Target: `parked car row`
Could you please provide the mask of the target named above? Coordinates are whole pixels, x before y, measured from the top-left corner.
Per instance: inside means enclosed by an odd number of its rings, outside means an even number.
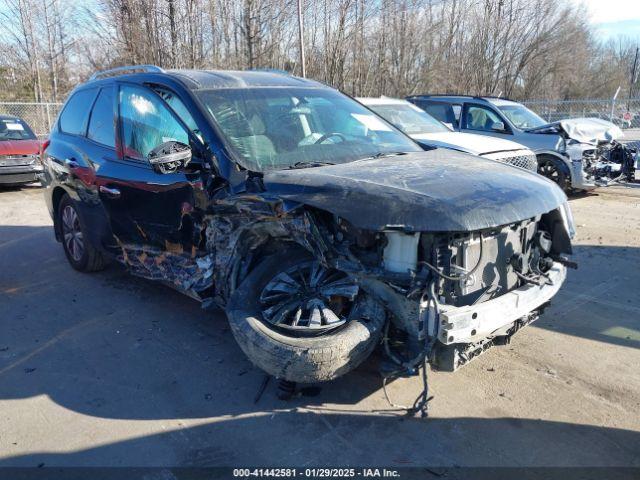
[[[550,124],[522,104],[501,98],[442,95],[417,95],[404,100],[385,97],[357,99],[363,104],[401,130],[425,149],[443,148],[470,153],[535,171],[557,183],[565,191],[589,190],[621,179],[633,180],[639,159],[636,149],[618,142],[623,133],[615,124],[592,115],[588,118],[567,120],[560,118]],[[42,171],[38,156],[40,143],[24,120],[5,116],[0,119],[0,183],[12,185],[37,181]]]
[[[517,143],[505,139],[488,137],[476,134],[455,132],[452,128],[406,100],[394,99],[383,97],[379,98],[363,98],[357,99],[408,135],[424,148],[444,148],[463,152],[503,162],[537,172],[538,165],[536,157],[533,151]]]
[[[363,100],[368,107],[318,82],[275,73],[177,70],[137,66],[98,73],[71,93],[43,148],[45,197],[57,237],[72,267],[85,273],[102,269],[109,260],[121,263],[136,275],[163,282],[212,307],[224,308],[237,342],[254,364],[275,377],[294,382],[326,381],[344,374],[362,362],[380,342],[387,358],[386,377],[414,373],[428,362],[435,368],[453,371],[493,345],[504,344],[521,328],[536,320],[564,282],[574,228],[567,198],[558,185],[531,171],[532,150],[508,141],[462,133],[458,122],[446,127],[407,102]],[[482,123],[498,128],[491,116]],[[524,158],[523,168],[508,165]]]

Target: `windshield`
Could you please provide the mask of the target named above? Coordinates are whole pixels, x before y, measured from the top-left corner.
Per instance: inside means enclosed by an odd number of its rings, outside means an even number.
[[[504,106],[498,106],[499,110],[503,112],[506,117],[518,128],[523,129],[535,128],[544,125],[548,123],[531,110],[522,105],[508,105]]]
[[[431,133],[450,132],[451,130],[426,112],[411,104],[397,103],[399,104],[369,105],[370,108],[405,133],[409,135]]]
[[[30,140],[37,139],[35,135],[27,124],[22,120],[18,118],[0,118],[0,141],[13,140]]]
[[[241,165],[249,170],[260,171],[286,168],[303,164],[326,163],[342,163],[379,155],[407,152],[422,151],[415,143],[381,119],[348,97],[334,90],[317,88],[286,88],[273,87],[267,88],[202,90],[195,92],[222,132]]]

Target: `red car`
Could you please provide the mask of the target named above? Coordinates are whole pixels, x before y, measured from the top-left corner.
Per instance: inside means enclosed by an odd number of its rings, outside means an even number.
[[[42,144],[25,121],[17,117],[0,115],[0,185],[19,185],[39,181],[43,170],[39,155]]]

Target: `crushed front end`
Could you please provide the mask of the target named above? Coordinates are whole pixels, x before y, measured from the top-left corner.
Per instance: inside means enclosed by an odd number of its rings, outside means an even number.
[[[12,154],[0,155],[0,184],[24,184],[39,181],[43,171],[43,167],[41,162],[37,153],[32,153],[28,154]]]
[[[594,181],[599,186],[604,186],[612,183],[621,181],[632,182],[635,180],[635,173],[639,158],[638,153],[638,149],[632,146],[624,144],[614,140],[599,142],[597,146],[586,149],[582,152],[582,157],[586,172]]]
[[[351,253],[361,260],[362,269],[350,273],[358,278],[361,286],[381,301],[389,311],[392,327],[385,339],[388,353],[397,363],[411,365],[411,360],[426,352],[433,367],[451,372],[495,344],[506,344],[514,333],[535,320],[564,283],[567,265],[573,266],[563,255],[571,252],[570,238],[573,227],[569,209],[566,205],[540,216],[498,227],[470,232],[408,233],[392,229],[376,234],[367,234],[351,227],[342,220],[340,229],[351,242]]]
[[[552,134],[558,134],[563,140],[563,148],[561,153],[566,157],[571,174],[571,187],[578,190],[590,190],[616,182],[625,181],[631,182],[635,180],[635,172],[638,162],[638,149],[630,144],[620,142],[624,135],[621,129],[612,123],[607,121],[591,118],[564,120],[530,130],[529,133]]]

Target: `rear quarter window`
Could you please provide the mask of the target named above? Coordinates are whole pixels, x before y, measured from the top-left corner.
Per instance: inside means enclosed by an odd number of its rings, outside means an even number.
[[[67,102],[61,115],[59,122],[60,130],[65,133],[76,135],[85,135],[87,119],[97,92],[97,88],[80,90],[73,94]]]
[[[89,123],[87,137],[93,140],[108,147],[115,148],[114,108],[113,107],[114,103],[113,90],[111,87],[104,87],[101,91],[93,107]]]

